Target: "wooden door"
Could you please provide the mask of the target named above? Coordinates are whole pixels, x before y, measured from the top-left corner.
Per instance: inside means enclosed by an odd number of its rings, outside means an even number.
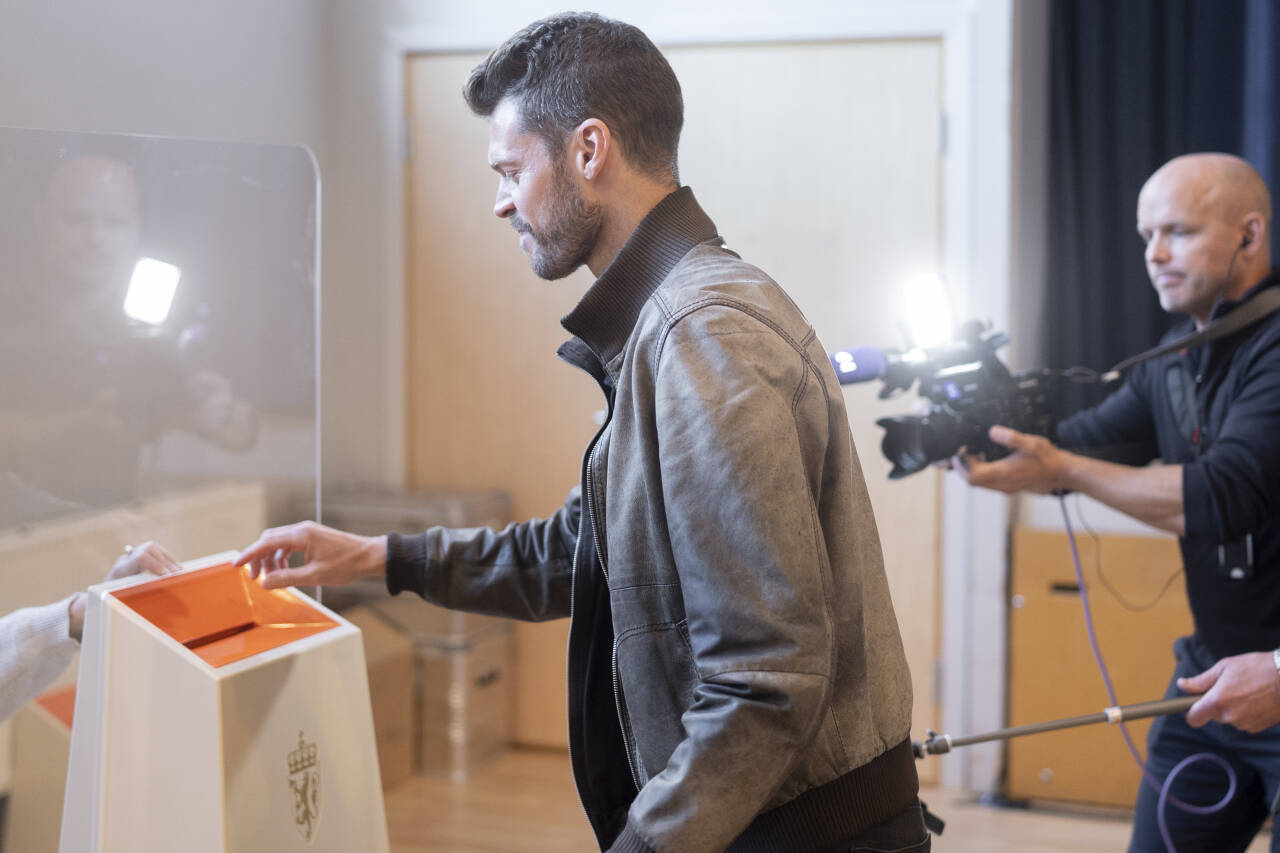
[[[897,326],[912,308],[901,302],[901,282],[915,274],[939,270],[942,208],[940,155],[941,51],[936,40],[674,47],[666,52],[685,90],[686,120],[681,149],[681,172],[732,247],[775,277],[793,296],[828,346],[900,346]],[[591,283],[587,270],[550,284],[534,278],[508,227],[491,215],[496,182],[486,163],[487,125],[470,114],[460,97],[461,83],[482,54],[414,56],[408,63],[407,107],[411,131],[408,197],[407,385],[409,480],[415,486],[438,488],[502,487],[512,491],[517,518],[552,512],[578,477],[580,458],[603,401],[591,381],[557,361],[553,352],[564,336],[558,322]],[[939,478],[932,471],[889,485],[874,419],[903,409],[909,401],[881,402],[868,384],[845,391],[852,427],[874,504],[916,692],[915,731],[938,719],[932,666],[938,652]],[[532,744],[564,744],[564,624],[517,628],[517,740]]]

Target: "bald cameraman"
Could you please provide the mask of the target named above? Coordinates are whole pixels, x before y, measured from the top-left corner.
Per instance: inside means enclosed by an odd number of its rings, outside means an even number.
[[[959,467],[971,484],[1004,492],[1080,491],[1141,521],[1179,536],[1195,633],[1175,642],[1176,669],[1167,696],[1205,692],[1187,716],[1159,717],[1148,736],[1148,770],[1161,781],[1184,757],[1210,751],[1231,762],[1240,784],[1232,801],[1214,815],[1191,815],[1171,806],[1164,815],[1178,852],[1244,850],[1276,804],[1280,786],[1280,652],[1272,653],[1280,644],[1280,346],[1280,312],[1274,312],[1244,328],[1208,342],[1141,363],[1126,374],[1124,385],[1097,407],[1068,418],[1057,428],[1063,448],[1137,447],[1139,468],[1075,454],[1035,436],[993,426],[990,438],[1016,452],[994,463],[967,456]],[[1172,341],[1222,318],[1280,282],[1270,263],[1271,201],[1264,182],[1251,165],[1232,155],[1201,153],[1174,158],[1154,173],[1138,194],[1137,217],[1148,273],[1164,311],[1189,316],[1164,339]],[[1203,804],[1219,801],[1227,787],[1221,767],[1198,761],[1179,772],[1170,794],[1183,802]],[[1140,785],[1130,851],[1164,851],[1157,822],[1157,790]],[[1276,833],[1270,850],[1280,851],[1280,833]]]

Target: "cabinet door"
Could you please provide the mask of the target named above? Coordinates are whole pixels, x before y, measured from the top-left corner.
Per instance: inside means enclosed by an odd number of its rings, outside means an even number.
[[[1017,528],[1013,540],[1010,631],[1009,725],[1022,725],[1099,712],[1110,704],[1085,631],[1081,597],[1065,532]],[[1172,641],[1193,629],[1174,537],[1107,534],[1076,537],[1098,641],[1121,705],[1162,698],[1173,669]],[[1116,727],[1096,725],[1013,739],[1007,743],[1007,795],[1020,799],[1049,799],[1132,807],[1141,776]],[[1125,724],[1141,755],[1151,719]]]

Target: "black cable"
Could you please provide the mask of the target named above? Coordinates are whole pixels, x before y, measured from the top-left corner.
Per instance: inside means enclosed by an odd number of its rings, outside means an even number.
[[[1078,492],[1073,502],[1077,518],[1094,543],[1095,559],[1095,572],[1102,585],[1123,608],[1132,612],[1143,612],[1152,609],[1164,596],[1177,578],[1184,573],[1180,567],[1170,575],[1154,598],[1143,604],[1132,603],[1108,580],[1102,569],[1100,538],[1088,523],[1083,512]]]

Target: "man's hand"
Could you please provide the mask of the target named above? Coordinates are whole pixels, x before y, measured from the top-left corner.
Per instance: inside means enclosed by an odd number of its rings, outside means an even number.
[[[267,530],[237,557],[236,565],[249,565],[251,578],[261,578],[262,587],[270,589],[291,586],[335,586],[345,584],[362,577],[379,575],[385,572],[387,545],[387,536],[365,537],[347,533],[309,521]],[[294,553],[303,553],[304,563],[296,568],[288,567],[289,556]]]
[[[1213,667],[1194,677],[1177,679],[1178,688],[1188,693],[1205,693],[1187,712],[1188,724],[1198,728],[1211,720],[1228,724],[1249,733],[1256,733],[1280,722],[1280,680],[1272,652],[1254,652],[1221,659]]]
[[[956,458],[955,466],[970,485],[996,490],[1009,494],[1024,491],[1047,493],[1063,487],[1064,461],[1067,454],[1042,437],[1018,432],[1004,426],[992,426],[988,434],[990,439],[997,444],[1014,450],[1014,454],[990,463],[972,455]]]

